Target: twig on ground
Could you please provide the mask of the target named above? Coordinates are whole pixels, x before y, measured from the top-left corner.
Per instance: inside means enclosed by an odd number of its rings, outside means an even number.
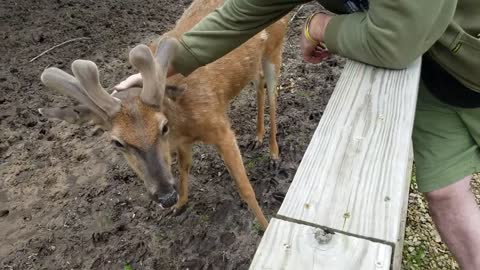
[[[302,4],[296,11],[292,17],[289,22],[290,23],[294,20],[297,15],[301,10],[304,6],[306,4]]]
[[[87,40],[91,38],[85,37],[80,37],[78,38],[71,39],[56,45],[52,47],[41,53],[35,57],[30,60],[29,62],[32,62],[39,58],[45,54],[59,47],[72,42],[80,40]]]

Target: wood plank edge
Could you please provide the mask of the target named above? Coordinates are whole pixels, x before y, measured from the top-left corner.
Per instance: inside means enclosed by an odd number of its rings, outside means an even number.
[[[392,270],[398,270],[402,269],[403,248],[405,235],[406,219],[408,208],[409,194],[409,190],[411,182],[412,173],[413,165],[413,146],[411,143],[410,148],[409,160],[408,161],[409,165],[406,172],[407,178],[405,182],[406,195],[404,199],[402,211],[402,217],[401,221],[399,225],[399,237],[396,243],[392,253],[393,258],[392,259]]]

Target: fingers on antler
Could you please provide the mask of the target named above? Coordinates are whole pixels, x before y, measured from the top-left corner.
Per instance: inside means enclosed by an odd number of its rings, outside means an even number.
[[[105,111],[97,105],[93,101],[87,94],[85,90],[77,79],[71,75],[55,67],[52,67],[45,70],[44,71],[41,76],[41,80],[45,86],[51,89],[55,90],[76,100],[90,109],[102,119],[107,121],[109,118]]]
[[[87,94],[95,104],[103,110],[110,117],[117,113],[120,109],[120,101],[116,99],[107,93],[100,84],[98,68],[94,62],[86,60],[75,60],[72,64],[72,70],[75,76],[86,91]]]
[[[145,45],[139,45],[132,49],[130,52],[129,58],[132,65],[140,71],[143,79],[143,89],[141,95],[142,101],[153,106],[161,106],[165,92],[166,77],[170,61],[175,51],[177,44],[176,40],[165,37],[159,41],[156,57],[154,57],[150,49]]]

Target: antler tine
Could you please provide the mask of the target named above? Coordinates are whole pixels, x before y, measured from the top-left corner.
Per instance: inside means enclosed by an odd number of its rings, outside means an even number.
[[[165,84],[160,81],[158,77],[157,68],[157,64],[155,63],[154,58],[149,48],[145,45],[141,44],[142,45],[138,45],[130,51],[129,58],[131,64],[140,71],[143,79],[143,89],[140,96],[143,102],[153,106],[159,106],[162,104],[163,100]]]
[[[139,45],[132,49],[130,52],[129,58],[132,65],[136,67],[141,73],[143,80],[143,89],[141,96],[142,101],[150,105],[159,106],[162,104],[165,92],[166,78],[170,61],[174,54],[174,53],[178,46],[178,41],[172,38],[167,37],[163,37],[158,44],[155,58],[152,54],[151,50],[145,45]]]
[[[85,60],[75,60],[72,64],[72,70],[75,76],[78,80],[85,90],[87,94],[95,104],[103,110],[107,115],[111,117],[119,111],[121,106],[119,100],[109,95],[103,88],[100,83],[98,69],[95,63],[91,61]]]
[[[45,69],[41,76],[41,80],[45,86],[75,99],[86,106],[104,120],[108,120],[108,115],[94,103],[83,88],[79,81],[73,76],[55,67]]]
[[[161,75],[165,75],[161,77],[166,77],[166,76],[170,62],[174,55],[179,45],[178,41],[174,38],[170,37],[163,37],[159,40],[157,48],[156,59],[158,62],[160,66],[160,71]]]

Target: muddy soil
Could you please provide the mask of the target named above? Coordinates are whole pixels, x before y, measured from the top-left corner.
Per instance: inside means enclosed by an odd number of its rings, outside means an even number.
[[[0,243],[0,268],[5,269],[122,269],[126,263],[134,269],[247,269],[262,235],[252,215],[240,199],[232,180],[218,155],[211,146],[199,145],[194,148],[194,159],[190,182],[190,200],[186,211],[175,217],[151,203],[142,184],[123,159],[110,145],[106,135],[92,132],[91,128],[75,126],[45,119],[36,112],[39,107],[70,105],[70,100],[42,86],[39,77],[46,66],[55,66],[70,72],[70,63],[77,58],[90,59],[98,64],[104,87],[111,87],[133,71],[127,60],[128,52],[132,47],[171,28],[191,0],[100,0],[55,0],[2,0],[0,4]],[[247,148],[255,133],[256,102],[254,90],[249,86],[232,102],[230,114],[248,173],[263,211],[270,217],[277,211],[341,72],[344,60],[336,57],[319,65],[304,64],[299,55],[297,34],[306,15],[312,10],[307,5],[290,25],[285,49],[278,103],[278,137],[282,160],[280,170],[269,170],[268,140],[257,150]],[[61,46],[32,62],[32,58],[56,44],[78,37],[91,38]]]

